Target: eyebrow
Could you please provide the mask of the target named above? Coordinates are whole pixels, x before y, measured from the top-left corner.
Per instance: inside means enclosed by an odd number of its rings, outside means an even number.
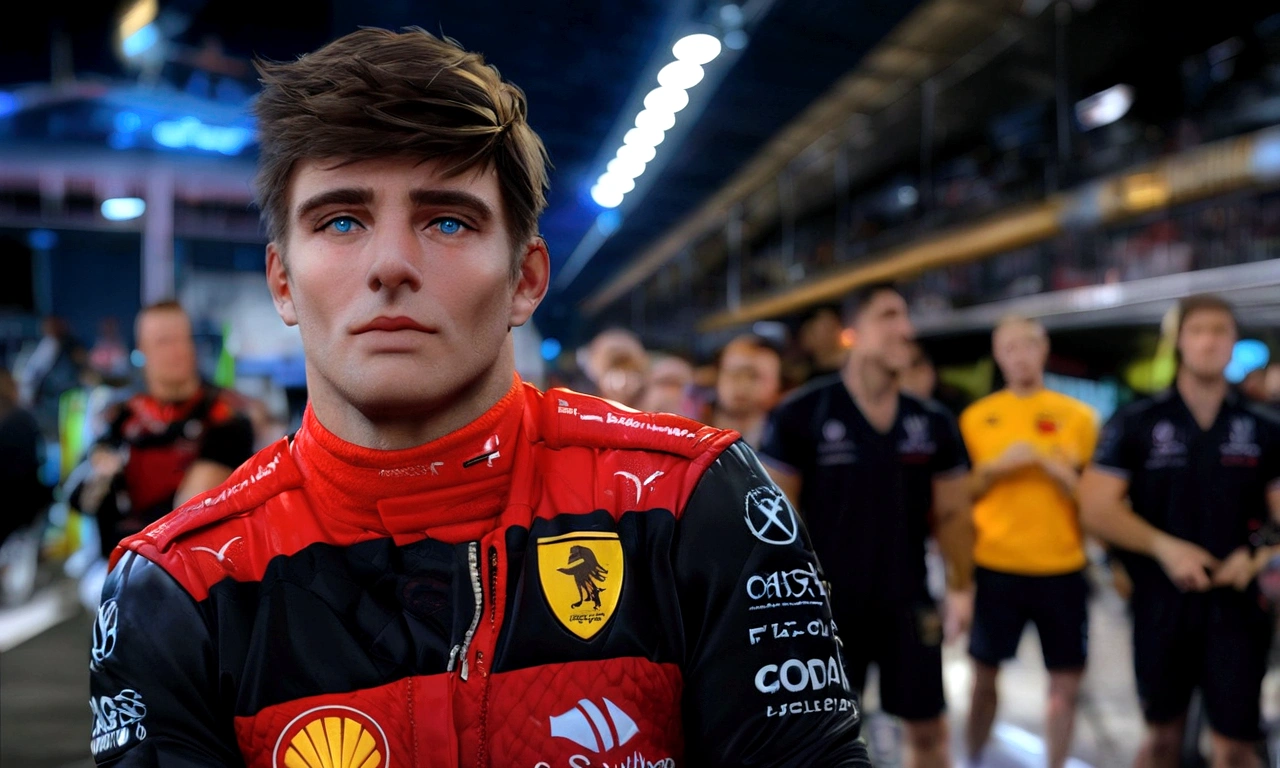
[[[466,208],[474,217],[487,222],[493,218],[493,209],[488,203],[478,196],[468,192],[457,190],[414,189],[410,193],[410,200],[417,207],[451,207]],[[296,219],[303,219],[317,209],[332,205],[368,206],[372,203],[375,195],[371,188],[362,187],[358,188],[340,188],[319,193],[301,203],[297,208],[295,215]]]
[[[491,220],[494,216],[492,207],[480,197],[466,191],[449,189],[415,189],[410,192],[410,200],[416,207],[451,207],[468,209],[471,215],[484,222]]]
[[[332,205],[368,206],[374,198],[374,191],[369,188],[340,188],[319,193],[304,201],[297,207],[295,215],[296,219],[302,219],[317,209]]]

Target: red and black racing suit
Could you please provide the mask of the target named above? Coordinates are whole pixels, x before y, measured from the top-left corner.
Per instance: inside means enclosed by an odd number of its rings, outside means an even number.
[[[677,417],[627,412],[605,401],[558,389],[545,394],[518,382],[490,412],[464,429],[420,448],[385,453],[356,447],[326,431],[309,410],[293,441],[282,440],[240,468],[225,485],[195,500],[124,544],[108,580],[96,629],[92,680],[93,745],[98,764],[126,766],[597,766],[869,766],[819,570],[798,518],[738,436]]]

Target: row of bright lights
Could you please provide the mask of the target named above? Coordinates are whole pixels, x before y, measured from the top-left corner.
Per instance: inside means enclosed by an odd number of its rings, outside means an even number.
[[[635,180],[644,173],[647,164],[655,158],[657,149],[676,122],[676,115],[689,104],[688,90],[701,82],[704,76],[703,65],[713,60],[720,54],[722,47],[719,39],[709,34],[699,33],[684,37],[675,43],[672,50],[675,60],[663,67],[657,76],[659,86],[647,94],[644,100],[644,110],[637,115],[634,127],[626,133],[614,159],[609,162],[605,172],[590,190],[593,200],[602,207],[611,209],[620,205],[625,195],[635,189]]]

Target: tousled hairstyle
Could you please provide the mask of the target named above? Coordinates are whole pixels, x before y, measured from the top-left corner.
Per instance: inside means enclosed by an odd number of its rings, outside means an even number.
[[[1226,299],[1214,294],[1197,294],[1183,298],[1178,305],[1178,320],[1177,333],[1179,337],[1188,318],[1197,312],[1208,311],[1222,312],[1230,316],[1233,324],[1238,330],[1238,321],[1235,315],[1234,308]]]
[[[447,175],[456,176],[478,168],[496,171],[513,249],[536,235],[538,218],[546,205],[548,159],[544,145],[528,123],[526,99],[521,89],[502,79],[497,69],[450,38],[438,38],[415,26],[400,32],[370,28],[357,30],[291,62],[254,61],[264,87],[255,104],[260,146],[256,194],[269,239],[284,244],[289,227],[288,188],[294,167],[303,159],[333,159],[339,164],[396,156],[423,161],[444,159]],[[518,272],[518,256],[512,270]]]
[[[901,295],[899,288],[891,282],[879,282],[862,286],[857,288],[846,297],[842,306],[842,315],[845,325],[852,325],[870,302],[878,295],[883,292],[888,292]]]

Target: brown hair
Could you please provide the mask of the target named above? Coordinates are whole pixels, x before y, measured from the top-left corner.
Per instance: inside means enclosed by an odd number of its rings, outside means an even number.
[[[264,87],[255,104],[260,144],[256,196],[271,240],[283,243],[288,230],[288,188],[293,168],[302,159],[335,158],[340,164],[399,155],[423,161],[447,157],[451,177],[478,168],[495,168],[514,248],[536,235],[538,217],[546,206],[547,156],[543,143],[527,122],[526,98],[519,88],[507,82],[479,54],[466,51],[454,40],[438,38],[415,26],[400,33],[364,27],[292,62],[254,61]]]
[[[1204,311],[1212,311],[1223,312],[1230,316],[1233,324],[1238,330],[1238,322],[1235,315],[1233,306],[1226,299],[1214,294],[1197,294],[1183,298],[1178,305],[1178,325],[1177,329],[1179,338],[1188,318],[1193,314]]]

